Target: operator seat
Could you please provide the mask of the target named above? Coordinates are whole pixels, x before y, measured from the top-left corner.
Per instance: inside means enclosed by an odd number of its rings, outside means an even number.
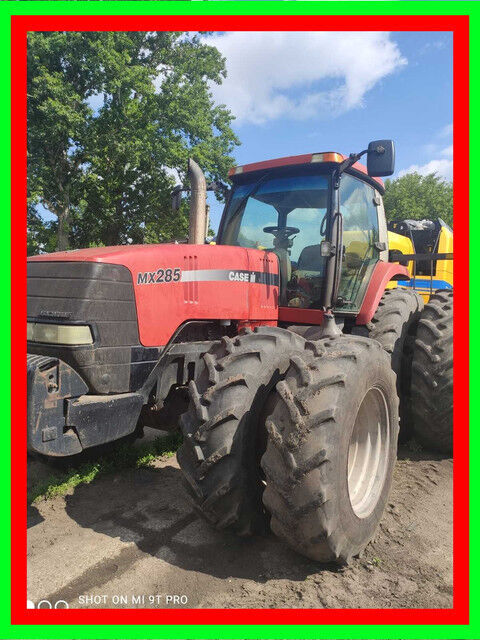
[[[290,300],[289,306],[310,307],[313,303],[318,304],[323,290],[326,271],[327,258],[320,255],[320,244],[305,246],[300,254],[295,268],[293,272],[293,289],[297,290],[298,294]]]
[[[278,247],[274,247],[271,252],[277,255],[279,264],[280,287],[279,288],[280,293],[279,300],[280,306],[286,306],[286,297],[287,285],[290,281],[292,274],[292,266],[290,257],[287,249]]]
[[[325,269],[326,259],[320,255],[320,243],[315,245],[311,245],[304,247],[300,254],[297,264],[297,271],[302,271],[315,272],[320,275],[324,275]]]

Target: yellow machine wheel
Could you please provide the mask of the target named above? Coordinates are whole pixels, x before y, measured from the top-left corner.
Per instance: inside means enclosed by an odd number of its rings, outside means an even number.
[[[451,453],[453,446],[453,290],[441,290],[435,292],[422,313],[416,337],[412,370],[412,386],[411,390],[413,423],[415,435],[425,447],[444,453]]]

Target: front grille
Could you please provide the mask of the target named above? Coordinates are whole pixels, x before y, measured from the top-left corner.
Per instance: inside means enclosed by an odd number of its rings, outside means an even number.
[[[72,324],[77,322],[91,325],[95,344],[78,346],[47,345],[30,342],[27,349],[30,353],[58,357],[76,369],[86,382],[91,393],[117,393],[138,390],[158,357],[158,349],[146,349],[140,345],[133,283],[130,271],[125,266],[92,262],[59,262],[53,261],[29,261],[27,268],[27,316],[30,321]]]

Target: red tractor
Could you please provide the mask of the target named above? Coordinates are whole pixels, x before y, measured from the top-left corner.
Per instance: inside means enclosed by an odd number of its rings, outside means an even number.
[[[314,560],[346,563],[367,545],[381,517],[388,496],[396,454],[399,418],[408,415],[413,342],[424,301],[414,290],[388,288],[393,281],[409,279],[407,267],[389,261],[388,234],[382,199],[383,185],[378,176],[391,175],[395,166],[393,141],[373,141],[364,152],[346,157],[334,152],[309,154],[246,165],[232,170],[230,190],[215,245],[205,244],[205,179],[199,167],[190,160],[191,202],[190,243],[96,248],[35,256],[28,260],[28,450],[49,456],[66,456],[138,432],[146,425],[164,429],[179,421],[184,438],[178,456],[187,488],[198,510],[215,526],[246,536],[268,525],[294,548]],[[357,162],[367,153],[367,169]]]

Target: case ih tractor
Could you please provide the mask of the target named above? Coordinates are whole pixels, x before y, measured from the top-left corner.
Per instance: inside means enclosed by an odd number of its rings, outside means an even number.
[[[423,312],[423,298],[411,288],[390,288],[395,281],[409,281],[409,269],[398,261],[416,258],[395,255],[389,262],[389,241],[379,176],[391,175],[395,164],[392,141],[373,141],[365,151],[346,157],[333,152],[302,155],[238,167],[231,172],[232,183],[215,245],[205,244],[205,179],[199,167],[190,160],[191,216],[189,244],[123,246],[70,251],[32,257],[28,262],[28,450],[49,456],[68,456],[139,431],[145,425],[168,429],[177,413],[184,440],[177,456],[196,508],[216,527],[248,536],[268,525],[296,550],[318,561],[346,563],[367,545],[380,519],[388,496],[396,454],[399,418],[407,422],[411,403],[421,409],[418,431],[426,444],[447,448],[451,440],[451,346],[445,338],[451,328],[452,300],[437,293]],[[417,389],[412,389],[412,363],[419,348]],[[367,169],[357,162],[367,153]]]

